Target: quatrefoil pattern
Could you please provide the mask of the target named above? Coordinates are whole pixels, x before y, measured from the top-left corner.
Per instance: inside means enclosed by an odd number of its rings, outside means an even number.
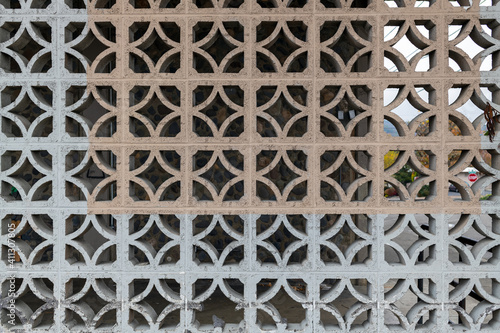
[[[245,137],[245,117],[243,112],[245,103],[245,91],[239,86],[228,85],[226,86],[210,86],[197,86],[193,91],[193,115],[191,119],[192,123],[192,131],[196,136],[204,138],[213,138],[219,141]]]
[[[470,276],[458,279],[448,275],[447,278],[453,284],[454,288],[450,291],[449,295],[451,302],[458,302],[460,306],[450,306],[450,319],[460,319],[461,324],[456,324],[455,327],[460,328],[469,326],[472,329],[479,331],[489,329],[494,329],[495,325],[491,318],[498,310],[498,298],[491,288],[497,287],[499,282],[497,278],[493,276],[487,275],[480,278]],[[480,303],[475,302],[471,305],[467,306],[467,301],[471,302],[472,296],[478,295],[484,300]]]
[[[65,234],[67,239],[65,251],[66,255],[66,265],[89,266],[112,266],[116,261],[116,221],[111,215],[100,215],[92,217],[78,214],[69,216],[66,220]],[[95,240],[92,245],[86,243],[87,238],[92,236]]]
[[[256,183],[256,192],[260,200],[265,201],[276,201],[280,202],[289,201],[301,201],[308,196],[308,189],[306,176],[307,172],[307,155],[304,151],[298,150],[288,150],[284,153],[274,150],[262,150],[257,156],[257,173],[259,177]]]
[[[48,137],[53,131],[53,103],[54,93],[50,86],[33,86],[27,87],[15,86],[13,87],[5,87],[2,92],[3,99],[1,103],[2,107],[2,132],[5,136],[12,137]]]
[[[500,169],[492,162],[498,160],[499,152],[495,149],[488,150],[481,150],[478,152],[473,152],[469,150],[454,150],[449,154],[457,156],[457,158],[453,164],[450,163],[448,168],[451,173],[450,176],[449,183],[454,184],[459,192],[462,199],[467,200],[474,198],[480,197],[487,187],[488,188],[498,186],[500,174]],[[460,171],[465,170],[469,165],[478,170],[477,179],[471,186],[465,179],[458,176]]]
[[[308,53],[307,49],[309,32],[306,23],[298,21],[262,21],[256,28],[257,32],[256,41],[256,66],[261,73],[282,73],[287,72],[302,73],[306,71],[308,67]]]
[[[499,219],[498,214],[493,214],[489,215],[474,215],[450,216],[448,220],[450,228],[448,235],[450,239],[448,263],[456,266],[464,265],[461,263],[478,266],[483,266],[496,265],[498,258],[496,251],[498,247],[498,233],[491,229]],[[472,235],[479,240],[476,244],[467,243],[467,240]]]
[[[21,216],[23,215],[6,215],[3,223],[9,222],[13,236],[16,238],[15,249],[14,260],[25,268],[31,265],[38,265],[47,268],[53,267],[54,263],[54,231],[53,218],[49,215],[45,214],[29,215]],[[2,243],[3,246],[8,246],[8,243]]]
[[[0,38],[0,53],[2,57],[2,63],[0,66],[0,71],[8,73],[46,73],[52,70],[52,26],[44,22],[31,22],[27,21],[13,22],[4,21],[0,27],[4,31],[2,38]]]
[[[195,237],[195,241],[193,244],[193,253],[196,262],[200,265],[206,263],[210,263],[216,266],[225,268],[236,265],[244,265],[246,260],[245,255],[243,239],[245,224],[241,217],[237,216],[207,216],[199,215],[193,222],[193,233]]]
[[[350,199],[352,201],[363,201],[371,196],[370,166],[369,165],[371,157],[366,151],[352,151],[348,153],[340,151],[325,151],[321,157],[321,195],[324,200],[329,201],[346,201]]]
[[[344,216],[332,214],[325,214],[320,221],[320,230],[321,234],[319,238],[321,265],[350,265],[355,263],[360,264],[368,264],[369,260],[372,256],[374,241],[371,228],[372,219],[368,216],[364,215],[358,215]]]
[[[129,28],[130,51],[129,56],[129,69],[136,73],[175,73],[180,69],[181,63],[181,52],[180,48],[181,28],[174,22],[135,22]]]
[[[319,305],[321,316],[325,326],[331,330],[341,330],[345,331],[354,330],[367,325],[372,325],[372,314],[374,310],[372,304],[373,295],[371,289],[373,282],[368,279],[363,279],[360,286],[356,281],[336,278],[333,276],[322,280],[319,286],[322,294]]]
[[[2,281],[2,288],[8,288],[11,292],[11,296],[5,299],[9,301],[14,300],[20,305],[15,311],[17,317],[23,318],[22,323],[29,327],[35,327],[40,326],[36,323],[43,321],[49,325],[54,325],[53,311],[57,305],[56,301],[56,297],[54,293],[55,276],[51,275],[46,277],[31,278],[27,277],[18,279],[15,281]]]
[[[324,72],[328,73],[345,72],[343,73],[356,72],[367,72],[372,66],[372,61],[371,30],[372,28],[369,22],[365,21],[344,22],[342,21],[324,21],[320,29],[321,43],[321,51],[320,62],[321,68]]]
[[[308,243],[307,226],[308,221],[303,216],[297,215],[277,216],[275,215],[261,215],[257,221],[257,258],[262,265],[272,265],[278,267],[285,267],[292,264],[308,265],[307,252]]]
[[[320,119],[320,130],[323,136],[327,138],[335,137],[341,140],[350,137],[370,137],[372,129],[372,118],[370,94],[371,90],[366,86],[349,86],[351,87],[327,85],[320,90],[320,104],[321,108]]]
[[[435,54],[436,50],[436,46],[434,42],[436,39],[435,24],[431,21],[389,21],[384,28],[384,40],[390,48],[384,52],[384,59],[386,64],[386,68],[390,71],[402,72],[411,71],[431,71],[436,65]]]
[[[2,157],[5,162],[2,169],[2,199],[5,201],[48,201],[52,196],[52,184],[53,180],[52,161],[52,155],[47,151],[43,150],[41,151],[32,151],[28,153],[20,151],[4,151]]]
[[[429,291],[436,286],[435,277],[424,277],[416,280],[412,279],[392,278],[387,280],[384,284],[385,293],[384,298],[386,305],[384,311],[384,325],[388,328],[403,326],[406,330],[417,329],[424,326],[431,327],[437,326],[434,317],[437,312],[438,306],[434,295]],[[404,306],[403,303],[406,300],[416,300],[417,298],[419,301],[409,308]],[[425,284],[426,288],[422,288]]]
[[[417,86],[388,86],[384,92],[384,122],[387,124],[385,130],[388,126],[394,130],[388,134],[399,138],[393,140],[400,140],[401,137],[409,136],[413,137],[416,136],[434,136],[437,110],[435,104],[436,104],[434,87],[427,85]],[[421,125],[426,123],[425,127]]]
[[[451,22],[448,27],[448,32],[453,38],[451,42],[452,46],[449,51],[449,63],[452,70],[457,71],[484,71],[497,70],[498,65],[491,60],[499,54],[498,46],[498,37],[492,34],[491,25],[498,23],[498,20],[478,22],[470,21],[457,23],[456,21]]]
[[[130,264],[137,268],[148,266],[158,267],[161,265],[176,265],[180,260],[180,247],[179,238],[180,220],[174,215],[133,215],[129,221],[129,232],[134,240],[129,246],[129,260]]]
[[[145,323],[150,327],[160,330],[175,329],[177,323],[180,319],[180,309],[182,306],[181,297],[179,291],[179,283],[174,279],[162,279],[155,282],[151,280],[136,278],[129,281],[129,287],[132,292],[129,320],[136,322],[141,322]]]
[[[67,329],[75,329],[92,330],[102,328],[111,327],[117,323],[117,309],[119,306],[113,301],[117,296],[117,281],[111,278],[102,277],[82,278],[75,276],[65,281],[65,287],[64,300],[61,302],[64,309],[64,318],[65,322],[64,327]]]
[[[240,73],[245,66],[244,41],[245,43],[245,26],[239,22],[233,21],[226,21],[222,22],[198,22],[193,28],[194,49],[193,54],[193,69],[198,73]]]
[[[112,36],[116,29],[115,24],[109,22],[101,23],[68,22],[65,28],[66,41],[65,39],[64,68],[70,73],[84,73],[89,72],[96,73],[112,73],[116,66],[116,52],[112,49],[116,48],[115,40]]]
[[[311,132],[308,129],[310,122],[310,116],[307,111],[308,101],[308,92],[306,88],[302,86],[262,86],[256,93],[258,110],[257,123],[257,131],[261,137],[266,138],[309,137]]]
[[[110,161],[116,158],[112,151],[75,151],[68,151],[66,156],[67,166],[67,177],[65,180],[66,197],[71,201],[81,201],[106,200],[115,195],[112,191],[110,194],[104,192],[109,191],[112,186],[116,185],[116,171],[111,165]]]
[[[161,201],[176,201],[180,196],[181,181],[179,177],[179,173],[182,157],[174,151],[134,151],[130,157],[132,161],[130,167],[131,174],[130,189],[130,196],[135,201],[150,201],[154,202]]]
[[[105,332],[220,333],[243,332],[292,333],[496,332],[500,330],[500,127],[497,114],[500,109],[500,0],[0,0],[0,332]]]
[[[397,193],[398,200],[406,201],[410,200],[414,201],[419,196],[425,196],[426,200],[432,201],[435,196],[436,190],[435,161],[435,156],[432,151],[415,150],[417,151],[390,151],[385,155],[394,154],[395,158],[390,165],[388,165],[385,171],[388,176],[385,181],[385,187],[394,188]],[[413,179],[410,183],[400,177],[401,172],[411,173]],[[420,194],[423,186],[427,186],[429,189],[426,195]]]
[[[240,152],[235,150],[220,150],[216,151],[204,150],[198,150],[193,157],[193,165],[192,198],[198,202],[211,202],[215,201],[222,202],[233,202],[244,201],[245,197],[245,187],[243,173],[245,169],[244,155]]]

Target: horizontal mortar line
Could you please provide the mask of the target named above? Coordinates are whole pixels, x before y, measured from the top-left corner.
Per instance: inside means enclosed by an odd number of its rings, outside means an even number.
[[[173,271],[168,267],[153,267],[149,267],[145,270],[139,271],[129,270],[128,267],[121,270],[111,270],[104,268],[99,268],[95,270],[58,270],[56,266],[46,270],[33,270],[29,268],[15,271],[9,269],[5,275],[5,279],[12,273],[14,274],[19,273],[23,275],[28,274],[40,273],[44,276],[54,276],[61,273],[69,275],[90,274],[97,278],[102,278],[96,275],[116,274],[119,275],[124,274],[132,276],[140,276],[144,278],[144,274],[150,274],[157,278],[163,277],[169,274],[178,275],[186,275],[189,273],[197,273],[202,276],[225,275],[249,275],[249,276],[278,273],[288,275],[304,274],[300,271],[291,271],[288,266],[285,270],[278,268],[271,270],[255,270],[251,271],[231,270],[210,271],[200,270],[183,270]],[[410,266],[396,266],[391,269],[404,268],[405,272],[399,274],[404,275],[426,275],[443,274],[452,275],[457,277],[480,273],[491,275],[495,271],[477,269],[477,267],[470,267],[470,270],[453,271],[445,268],[441,270],[426,270],[422,267]],[[385,271],[385,267],[381,267],[379,271],[372,268],[353,270],[342,270],[343,266],[338,266],[328,270],[314,270],[308,269],[308,274],[320,275],[327,274],[336,274],[334,275],[348,274],[357,275],[357,274],[378,272],[387,275],[392,275],[399,276],[393,271]]]
[[[89,140],[90,148],[113,147],[133,148],[138,147],[142,148],[147,147],[159,148],[166,147],[191,147],[203,149],[215,149],[220,146],[237,147],[261,147],[264,149],[271,149],[274,147],[318,147],[322,148],[327,147],[351,146],[372,147],[414,146],[420,147],[433,146],[441,146],[442,142],[440,141],[427,141],[405,142],[377,142],[366,144],[363,142],[347,142],[315,143],[283,142],[276,143],[272,142],[250,143],[234,143],[212,142],[208,143],[204,142],[180,143],[161,142],[157,143],[145,142],[137,142],[123,141],[115,143],[96,143]]]
[[[395,213],[402,214],[401,209],[406,210],[402,213],[413,214],[453,214],[444,212],[442,209],[438,210],[425,210],[423,206],[419,209],[411,207],[394,207],[387,209],[370,207],[364,208],[356,207],[339,209],[334,207],[326,207],[316,208],[316,210],[286,207],[253,207],[249,209],[224,209],[218,208],[192,209],[188,209],[189,207],[182,209],[169,208],[161,209],[150,209],[123,207],[121,208],[112,208],[108,209],[90,208],[87,214],[101,214],[104,212],[115,215],[126,214],[146,213],[151,214],[164,214],[168,213],[183,214],[204,214],[209,212],[216,214],[256,214],[269,213],[278,214],[297,213],[309,215],[310,214],[324,214],[327,212],[336,212],[348,214],[357,214],[361,212],[372,214],[390,214]],[[458,214],[464,211],[462,207],[454,207]],[[472,206],[466,210],[475,210]],[[475,207],[477,211],[480,207]],[[116,214],[116,211],[121,212]],[[126,211],[127,213],[120,213]]]
[[[161,142],[157,143],[123,141],[115,143],[96,143],[92,141],[82,142],[55,143],[49,142],[32,142],[28,140],[8,143],[2,143],[1,147],[11,149],[28,151],[34,148],[39,149],[40,146],[48,148],[61,146],[71,148],[71,145],[75,145],[75,148],[85,148],[77,146],[87,146],[92,149],[106,147],[139,148],[151,147],[155,149],[173,147],[199,147],[206,150],[211,148],[216,149],[221,146],[246,148],[244,147],[261,147],[268,150],[274,147],[317,147],[321,148],[330,147],[338,148],[342,146],[352,146],[359,147],[356,151],[366,147],[370,148],[375,147],[414,146],[422,148],[429,146],[440,146],[443,144],[439,141],[396,142],[375,142],[367,144],[360,142],[348,142],[312,143],[287,142],[273,143],[224,143],[218,142],[206,143],[202,142],[182,143]],[[33,146],[30,148],[18,147],[23,143],[29,144]],[[472,144],[460,146],[463,147],[476,147],[477,145]],[[452,142],[445,145],[456,146]]]
[[[154,270],[159,268],[175,274],[181,274],[196,272],[204,274],[216,274],[223,273],[251,275],[255,273],[265,274],[270,273],[276,273],[279,269],[281,273],[292,274],[300,274],[300,272],[292,271],[293,267],[287,266],[285,271],[278,267],[269,269],[267,267],[257,271],[244,271],[232,269],[226,269],[219,271],[208,271],[200,269],[186,269],[178,268],[171,270],[173,268],[166,266],[138,266],[126,267],[119,269],[110,270],[105,267],[95,266],[99,268],[82,270],[78,269],[76,265],[74,269],[67,269],[66,264],[63,270],[56,270],[59,266],[53,266],[47,269],[34,270],[25,268],[11,269],[6,272],[11,273],[23,273],[40,272],[50,274],[53,269],[53,273],[82,273],[86,274],[107,273],[128,273],[141,275],[145,273],[152,273],[158,276],[162,276],[164,272],[156,273]],[[338,265],[338,266],[327,267],[323,269],[313,270],[311,268],[310,272],[316,274],[321,274],[325,272],[330,273],[336,273],[338,268],[341,273],[351,273],[353,274],[373,271],[373,267],[361,267],[353,269],[348,269],[351,267]],[[443,271],[438,269],[440,267],[422,267],[418,266],[404,265],[407,268],[413,269],[419,273],[418,269],[422,270],[422,274],[439,274]],[[473,273],[477,271],[491,274],[492,270],[482,269],[477,269],[477,267],[471,266],[474,271],[460,270],[455,271],[451,270],[445,270],[448,272],[457,274],[462,273]],[[390,267],[379,267],[382,268],[396,269],[403,266],[391,266],[387,264]],[[147,270],[141,272],[140,267],[146,267]],[[392,270],[388,274],[394,273]],[[348,268],[343,271],[342,268]],[[400,274],[406,274],[406,271]],[[134,270],[129,270],[131,268]],[[415,272],[410,273],[415,274]]]
[[[133,210],[154,211],[171,211],[180,212],[188,214],[192,212],[217,211],[243,211],[249,214],[254,210],[258,213],[263,210],[284,210],[301,211],[305,214],[328,210],[345,211],[359,210],[384,211],[384,212],[398,210],[402,208],[409,209],[412,211],[421,211],[425,208],[425,212],[443,212],[447,210],[453,210],[468,211],[475,210],[479,208],[486,208],[479,204],[472,206],[468,205],[466,209],[462,206],[440,206],[439,208],[425,207],[405,207],[402,205],[411,205],[415,204],[413,201],[396,206],[379,206],[363,207],[355,206],[354,202],[352,207],[318,206],[312,208],[308,207],[267,206],[260,206],[257,204],[253,206],[243,207],[238,208],[218,206],[214,207],[186,206],[168,207],[170,206],[147,208],[149,207],[131,206],[105,207],[94,206],[92,207],[78,206],[65,206],[45,207],[41,206],[5,207],[0,209],[0,212],[25,210],[23,211],[40,210],[45,210],[49,211],[56,210],[64,210],[68,209],[73,210],[97,212],[98,211],[129,211]],[[342,204],[342,202],[335,202],[335,204]],[[86,201],[81,202],[86,204]]]
[[[318,12],[313,8],[307,9],[278,8],[269,10],[263,9],[252,10],[246,9],[231,9],[225,8],[219,9],[226,12],[216,12],[218,9],[211,9],[189,8],[190,13],[186,13],[184,8],[180,10],[160,8],[160,12],[155,9],[130,9],[130,11],[116,13],[112,12],[97,12],[84,9],[77,10],[73,13],[64,12],[46,13],[39,13],[41,9],[24,9],[22,13],[15,10],[11,13],[7,14],[0,14],[0,18],[19,19],[24,18],[28,15],[35,17],[34,21],[39,21],[38,18],[71,18],[81,16],[82,12],[89,17],[101,17],[108,18],[110,22],[115,17],[131,17],[144,16],[156,18],[157,17],[166,20],[165,15],[200,18],[215,17],[254,17],[258,18],[263,17],[286,17],[290,16],[294,17],[308,15],[308,17],[318,17],[325,18],[341,16],[346,16],[353,17],[353,20],[359,20],[359,18],[368,17],[398,18],[405,17],[412,19],[416,17],[424,16],[430,19],[445,16],[476,17],[480,12],[479,10],[465,12],[461,9],[441,10],[427,7],[418,9],[412,8],[405,9],[400,7],[396,9],[384,11],[376,11],[364,9],[353,12],[352,8],[320,9],[322,12]],[[496,8],[493,6],[488,6],[488,8]],[[287,13],[281,10],[291,11]],[[293,10],[297,10],[294,14]]]
[[[323,73],[318,77],[312,73],[308,74],[294,73],[261,73],[229,74],[225,77],[226,73],[217,74],[220,77],[212,77],[216,74],[212,73],[203,74],[197,73],[189,73],[189,77],[179,76],[180,75],[173,76],[162,73],[147,73],[147,75],[140,73],[128,73],[122,77],[111,74],[107,75],[92,76],[94,73],[73,74],[69,76],[49,76],[41,74],[5,74],[1,82],[25,80],[48,81],[71,81],[75,80],[88,81],[120,81],[124,80],[129,81],[163,81],[166,79],[173,81],[180,81],[184,82],[189,81],[238,81],[242,80],[253,81],[265,81],[271,79],[286,81],[288,80],[307,81],[313,80],[320,81],[335,79],[340,79],[349,81],[362,80],[368,80],[373,81],[381,78],[395,80],[397,84],[399,81],[411,79],[418,80],[431,80],[433,81],[453,79],[459,83],[465,78],[480,79],[479,74],[498,74],[493,72],[483,72],[469,71],[467,72],[462,72],[458,75],[454,73],[435,75],[435,73],[423,72],[408,73],[406,72],[399,72],[392,74],[383,73],[379,74],[367,72],[359,73],[355,75],[340,73]],[[181,49],[181,51],[190,53],[193,51]],[[262,77],[256,77],[251,75],[262,75]],[[309,50],[309,46],[303,48]],[[126,51],[120,53],[131,53]]]
[[[74,78],[68,78],[60,77],[54,78],[48,77],[50,78],[44,78],[24,76],[19,78],[4,78],[0,83],[0,84],[4,85],[9,86],[9,83],[15,84],[19,85],[19,83],[31,82],[38,83],[66,83],[70,82],[83,83],[88,82],[87,76],[80,78],[82,79]]]
[[[215,78],[207,77],[173,78],[167,76],[163,77],[140,78],[136,78],[128,76],[108,78],[90,78],[88,75],[81,79],[75,78],[66,78],[62,77],[50,78],[42,78],[25,76],[21,77],[7,78],[0,83],[7,86],[10,80],[14,84],[22,81],[39,82],[53,82],[84,81],[94,85],[98,82],[117,82],[126,81],[130,86],[130,82],[164,82],[164,85],[168,85],[172,82],[191,82],[228,81],[229,83],[244,82],[258,82],[263,81],[271,83],[270,80],[277,81],[306,81],[304,82],[314,81],[318,82],[329,81],[333,79],[340,79],[343,81],[379,81],[382,79],[387,79],[394,80],[393,84],[401,85],[406,83],[400,81],[411,80],[415,82],[408,82],[408,84],[421,84],[420,80],[433,81],[454,80],[455,83],[462,84],[464,79],[476,80],[481,78],[478,73],[471,73],[470,75],[458,77],[454,75],[446,76],[434,76],[430,77],[424,76],[408,76],[404,77],[384,76],[375,76],[367,74],[367,77],[346,77],[342,76],[322,77],[314,77],[314,75],[310,75],[303,77],[285,77],[276,75],[276,77],[270,77],[256,78],[249,75],[242,77]],[[341,83],[331,83],[334,84],[341,85]],[[170,81],[165,82],[166,78]]]
[[[13,207],[3,208],[1,212],[5,213],[10,212],[16,212],[20,213],[24,212],[51,211],[59,210],[60,211],[69,210],[86,212],[90,214],[100,214],[105,211],[115,214],[115,215],[135,213],[139,211],[149,212],[151,214],[169,212],[174,212],[177,214],[186,214],[197,213],[202,214],[205,212],[238,212],[242,214],[258,214],[264,211],[280,212],[299,211],[303,214],[322,214],[326,211],[330,211],[345,212],[350,214],[359,211],[377,212],[383,214],[395,212],[405,209],[409,213],[413,214],[422,212],[427,213],[449,213],[453,211],[462,212],[476,211],[481,208],[485,209],[489,207],[475,206],[468,206],[466,210],[461,206],[448,206],[441,209],[426,209],[427,207],[404,206],[384,208],[384,206],[371,207],[362,207],[354,206],[342,208],[331,206],[316,206],[316,208],[303,208],[285,207],[281,206],[277,207],[268,207],[256,206],[245,208],[206,207],[199,209],[188,206],[180,208],[167,207],[153,208],[122,206],[114,208],[64,206],[48,208],[40,207],[18,208]],[[120,213],[116,214],[117,210]]]
[[[214,142],[210,143],[192,142],[194,143],[179,143],[161,142],[157,143],[139,142],[133,142],[125,141],[114,143],[96,143],[91,141],[83,142],[58,143],[44,142],[17,141],[19,142],[8,143],[0,145],[4,149],[8,148],[21,151],[22,150],[27,151],[44,147],[48,148],[61,146],[71,148],[73,144],[77,148],[85,148],[83,146],[87,146],[92,149],[106,147],[140,148],[151,147],[155,149],[173,147],[199,147],[206,150],[212,148],[216,150],[219,146],[230,147],[238,147],[242,148],[249,147],[261,147],[268,150],[274,147],[320,147],[318,148],[333,147],[338,148],[342,146],[359,146],[358,151],[364,147],[371,148],[377,147],[414,146],[422,149],[428,146],[441,146],[441,142],[428,141],[408,142],[376,142],[368,144],[361,142],[349,142],[311,143],[306,144],[296,142],[274,143],[253,143],[247,144],[243,143],[239,144]],[[21,143],[31,144],[32,148],[18,147]],[[471,144],[469,145],[461,145],[462,148],[475,147],[478,145]],[[449,142],[445,145],[454,147],[457,145]]]
[[[427,13],[402,13],[399,15],[395,13],[377,12],[373,14],[359,12],[354,14],[351,12],[346,11],[334,13],[315,13],[312,11],[304,11],[293,13],[276,13],[268,12],[254,11],[250,13],[211,13],[204,12],[194,13],[160,13],[156,12],[148,13],[141,13],[103,14],[86,14],[93,19],[105,19],[110,22],[121,18],[128,19],[149,17],[151,20],[164,22],[173,20],[173,19],[192,21],[203,21],[211,18],[218,19],[222,19],[222,21],[229,21],[240,18],[247,19],[252,19],[258,21],[272,21],[282,18],[290,18],[297,19],[298,17],[302,18],[305,23],[313,24],[313,18],[319,19],[319,21],[328,20],[339,20],[339,18],[349,18],[349,21],[356,21],[361,19],[372,21],[376,27],[375,19],[381,17],[384,21],[377,26],[382,26],[391,20],[413,20],[417,19],[436,20],[441,20],[445,18],[455,17],[461,14],[463,17],[474,19],[478,18],[479,13],[475,12],[465,13],[436,12],[430,15]],[[71,15],[57,15],[57,17],[67,18],[71,18]]]
[[[303,81],[307,82],[312,81],[322,82],[334,79],[339,79],[347,81],[378,81],[381,79],[387,79],[394,80],[393,84],[404,84],[399,81],[410,80],[416,81],[415,84],[420,84],[419,80],[444,81],[442,80],[450,81],[450,79],[462,84],[464,79],[476,80],[480,78],[478,73],[473,72],[469,75],[458,77],[456,75],[442,76],[436,76],[429,73],[430,78],[424,75],[414,76],[410,74],[404,77],[386,76],[375,76],[367,73],[365,78],[363,75],[356,77],[339,76],[323,77],[316,77],[312,74],[299,77],[289,77],[296,74],[287,73],[289,74],[278,74],[271,76],[258,78],[247,75],[239,77],[220,77],[200,76],[192,75],[188,78],[174,78],[166,76],[159,78],[160,74],[150,78],[146,77],[133,77],[133,74],[128,76],[108,78],[104,77],[95,78],[87,76],[87,81],[91,83],[103,81],[106,82],[118,82],[122,81],[131,82],[141,82],[158,81],[163,82],[167,79],[171,82],[193,82],[226,81],[231,82],[244,81],[267,81],[271,80],[276,81]],[[163,84],[168,85],[168,81]],[[333,82],[332,84],[342,84]]]
[[[329,81],[331,85],[347,85],[345,82],[349,84],[362,85],[366,82],[370,82],[384,80],[393,80],[392,85],[418,85],[422,84],[431,85],[450,81],[453,77],[432,78],[422,77],[411,77],[400,79],[396,79],[392,77],[387,77],[353,78],[347,79],[343,77],[320,78],[314,79],[313,77],[293,78],[285,78],[281,77],[273,78],[238,78],[234,79],[226,78],[214,79],[210,78],[184,79],[161,78],[141,79],[136,79],[124,76],[123,78],[105,79],[107,78],[97,79],[85,79],[81,80],[75,79],[57,79],[17,78],[0,82],[4,86],[18,86],[21,84],[31,83],[31,85],[35,85],[55,83],[73,83],[81,85],[85,82],[89,85],[97,85],[109,83],[114,84],[125,82],[129,86],[137,82],[145,86],[149,85],[141,83],[151,82],[158,85],[171,86],[177,83],[196,83],[199,85],[208,85],[212,82],[228,82],[227,85],[234,85],[240,83],[255,82],[257,83],[266,82],[266,85],[272,85],[276,82],[294,82],[298,83],[302,82],[309,84],[315,81],[322,84]],[[470,79],[471,82],[464,82],[464,80],[456,80],[455,83],[460,84],[473,84],[479,78],[478,75],[472,75],[463,79]],[[339,80],[339,82],[333,82],[330,80]],[[162,84],[157,84],[157,82],[162,82]],[[412,81],[410,82],[402,82],[404,81]]]
[[[151,208],[143,207],[124,206],[118,207],[104,207],[60,206],[47,208],[43,207],[26,206],[22,207],[4,207],[0,211],[6,214],[10,212],[15,212],[50,211],[58,211],[71,210],[85,212],[89,214],[101,214],[101,212],[109,212],[115,215],[127,215],[139,211],[148,212],[151,214],[166,214],[163,212],[173,212],[177,214],[203,214],[207,212],[217,213],[236,212],[243,214],[258,214],[269,211],[274,212],[282,211],[286,212],[300,212],[307,215],[312,214],[323,214],[327,211],[345,212],[347,214],[355,214],[359,211],[368,212],[373,212],[377,214],[389,214],[393,212],[397,212],[403,209],[410,214],[420,213],[425,209],[424,213],[441,214],[439,213],[447,214],[451,211],[463,212],[474,211],[483,208],[481,205],[469,206],[465,209],[461,206],[447,206],[436,208],[429,207],[413,206],[408,207],[408,205],[415,204],[410,202],[398,207],[377,206],[365,207],[354,206],[350,207],[321,206],[309,207],[293,207],[279,206],[273,207],[256,205],[252,206],[239,208],[223,207],[199,207],[194,206],[174,207],[155,207]]]

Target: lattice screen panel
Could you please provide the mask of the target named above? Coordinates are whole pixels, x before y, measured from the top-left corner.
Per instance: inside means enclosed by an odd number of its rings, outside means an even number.
[[[483,113],[489,104],[500,111],[500,5],[498,0],[436,1],[395,0],[0,0],[0,238],[1,332],[463,332],[496,332],[500,331],[500,140],[487,137]],[[462,175],[473,167],[479,178],[472,185]]]

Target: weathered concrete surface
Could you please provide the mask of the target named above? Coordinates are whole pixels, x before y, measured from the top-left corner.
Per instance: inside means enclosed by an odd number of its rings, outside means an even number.
[[[17,331],[88,331],[257,332],[342,332],[433,331],[498,331],[499,180],[499,139],[490,143],[483,134],[481,111],[488,102],[499,110],[499,4],[494,2],[412,1],[164,1],[21,1],[0,1],[0,130],[1,232],[2,330],[11,330],[6,318],[10,299],[16,299]],[[485,175],[470,188],[456,176],[471,163]],[[420,176],[408,188],[392,176],[407,164]],[[14,270],[8,260],[10,222],[16,221]],[[396,114],[401,105],[420,114],[408,124]],[[483,50],[476,58],[460,42],[468,37]],[[384,154],[399,151],[399,158],[390,166],[384,166]],[[390,121],[398,134],[396,138],[384,132],[384,121]],[[8,295],[11,271],[16,275],[14,298]],[[490,201],[479,201],[483,188],[492,187]],[[452,167],[447,163],[453,151],[463,154]],[[427,118],[430,128],[423,135],[414,135]],[[448,194],[449,182],[460,188],[459,197]],[[449,131],[448,119],[460,129],[459,137]],[[384,192],[391,186],[398,196],[385,199]],[[476,107],[477,121],[463,114]],[[423,185],[429,187],[427,197],[417,197]],[[472,247],[462,237],[470,237],[480,242]],[[492,54],[491,66],[483,59]],[[411,41],[400,48],[402,38]],[[472,299],[476,293],[484,302]]]

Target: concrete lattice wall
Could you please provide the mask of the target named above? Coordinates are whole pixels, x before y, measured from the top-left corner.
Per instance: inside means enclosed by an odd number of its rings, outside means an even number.
[[[500,331],[500,140],[485,137],[483,112],[488,103],[500,110],[500,5],[497,0],[471,1],[293,0],[0,0],[0,238],[1,332],[355,332],[454,332]],[[472,187],[456,176],[470,164],[482,173]],[[393,176],[406,165],[419,175],[408,187]],[[450,182],[460,190],[456,196],[448,191]],[[488,200],[480,200],[486,188],[492,192]],[[416,116],[409,122],[399,111]],[[464,236],[479,242],[468,244]]]

